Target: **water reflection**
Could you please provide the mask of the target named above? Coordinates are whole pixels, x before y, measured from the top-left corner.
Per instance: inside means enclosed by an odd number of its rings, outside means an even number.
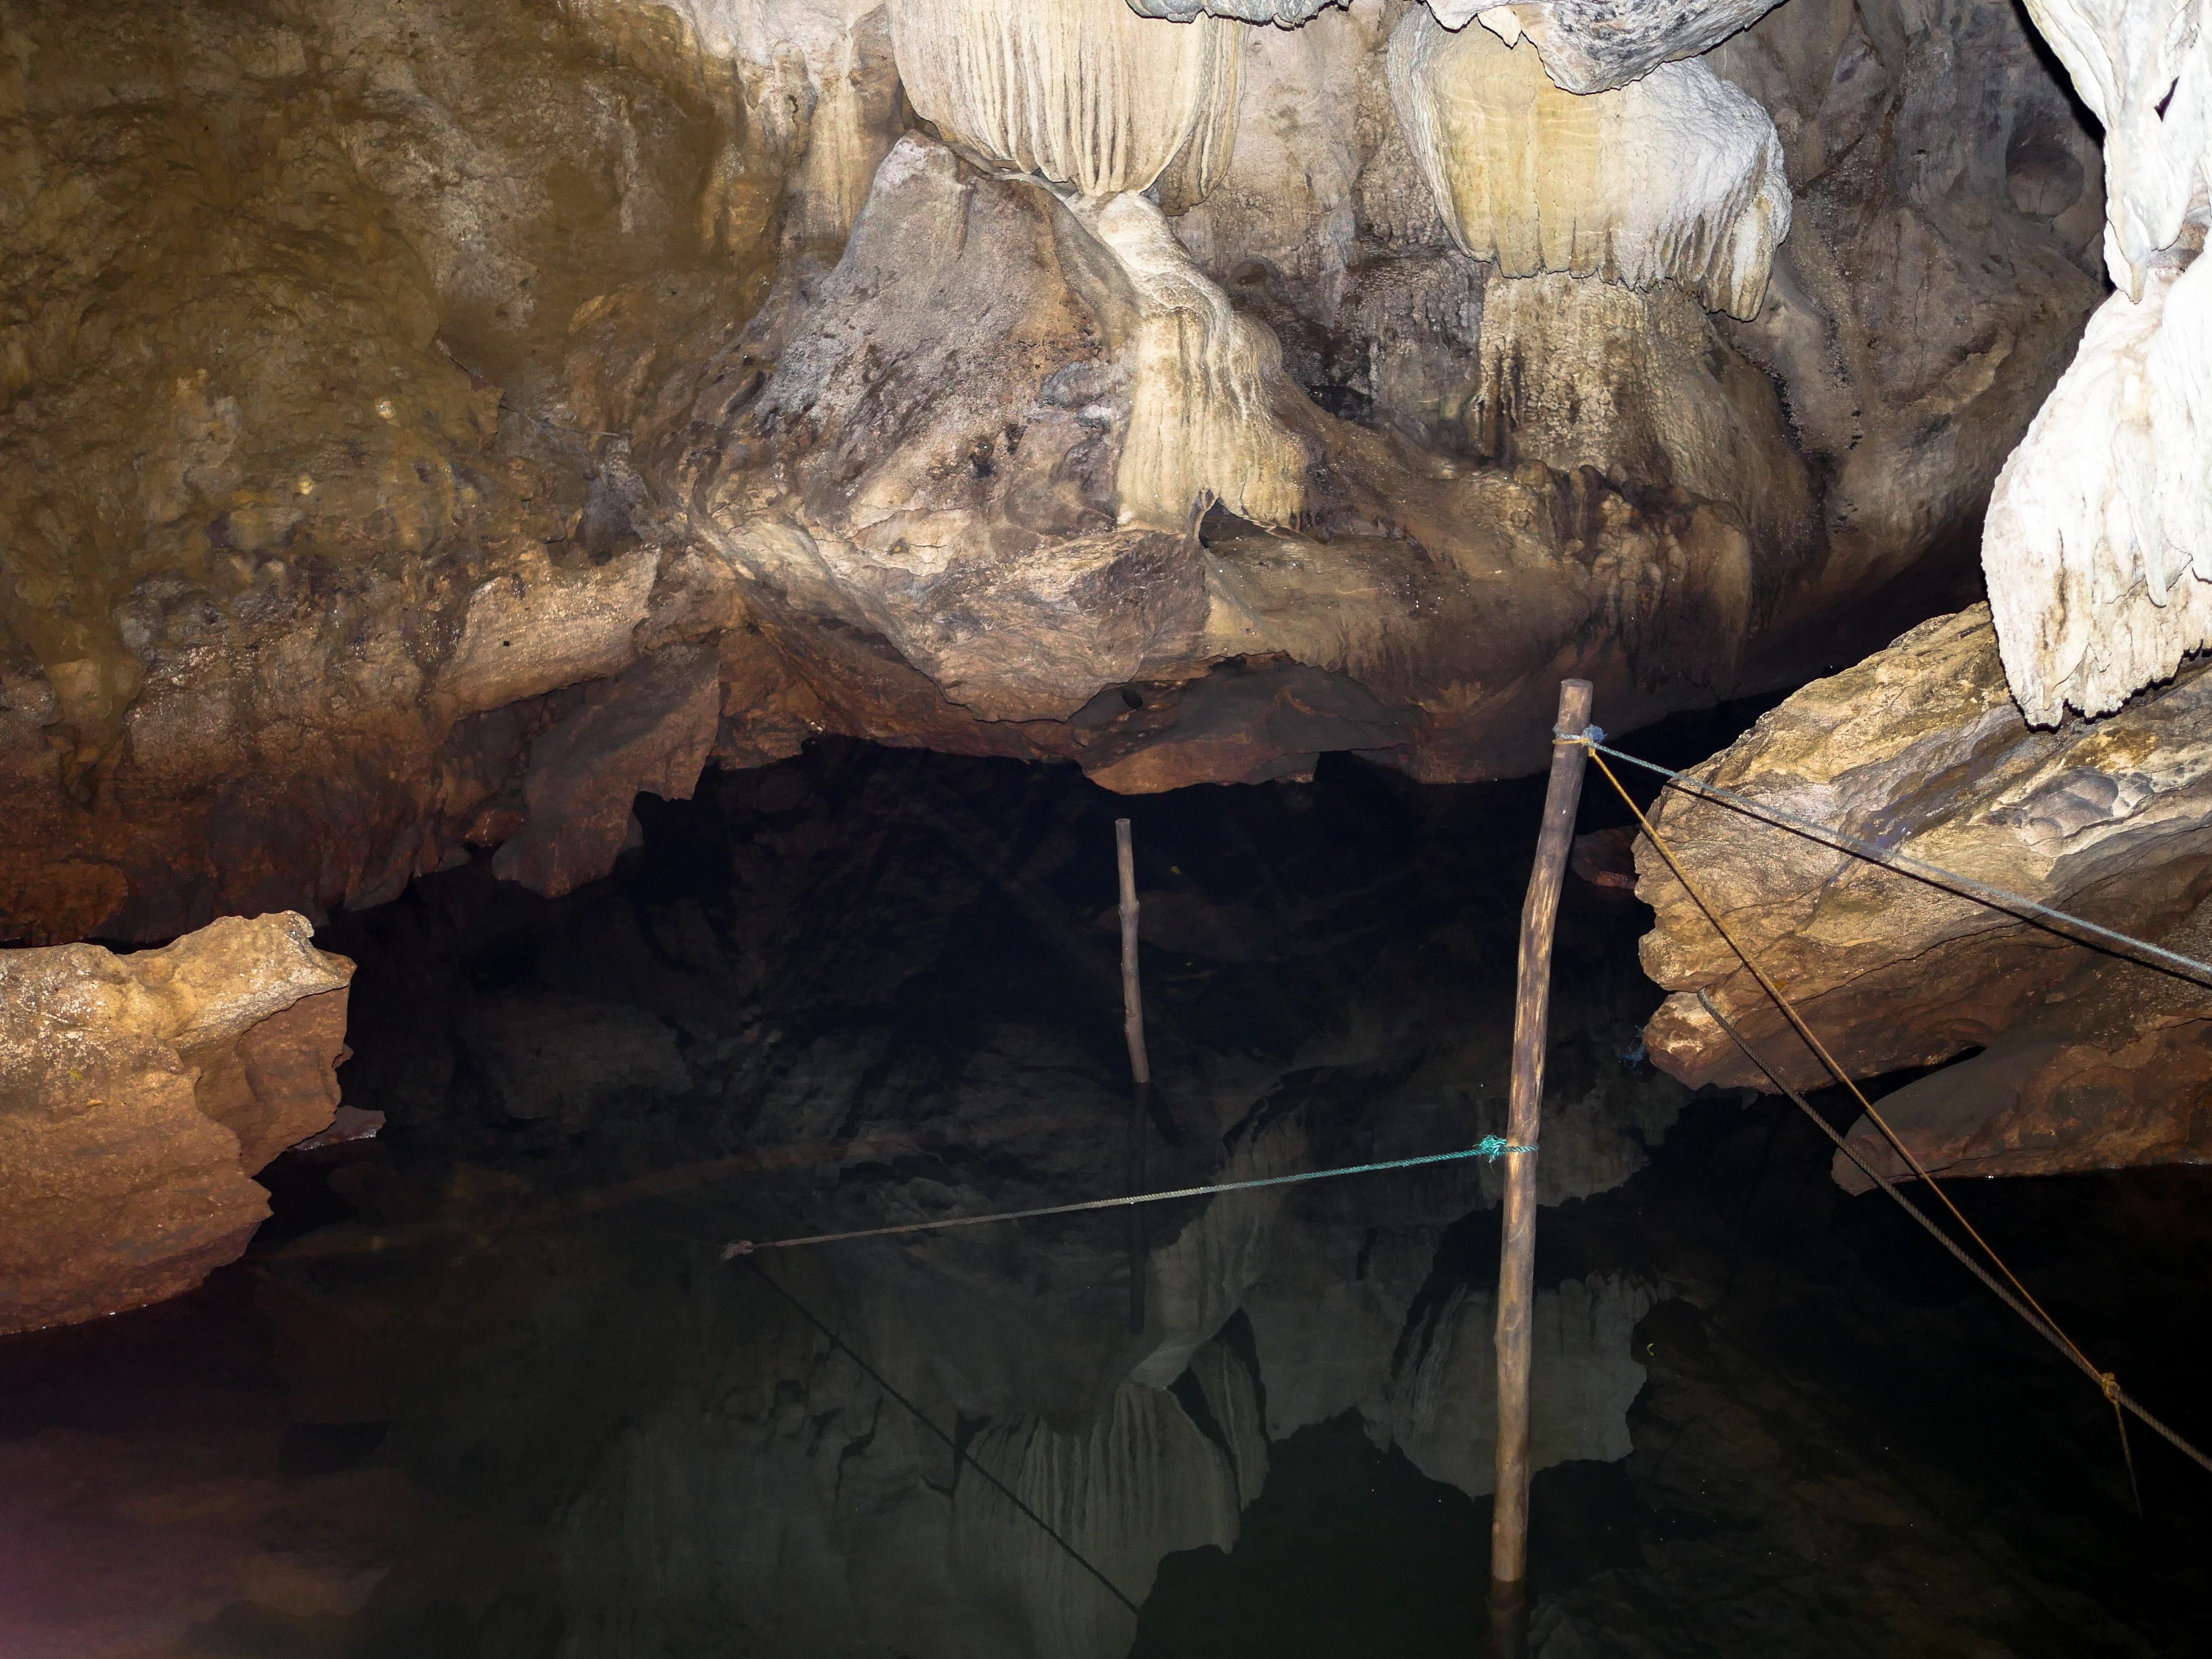
[[[1442,1151],[1501,1127],[1513,931],[1535,794],[1524,787],[1424,791],[1350,763],[1310,787],[1194,792],[1131,805],[1042,771],[847,748],[717,782],[697,805],[645,810],[647,848],[617,880],[550,904],[462,870],[325,935],[361,962],[348,1097],[388,1114],[386,1139],[295,1158],[272,1172],[280,1212],[246,1262],[182,1304],[0,1346],[9,1383],[0,1445],[0,1646],[11,1654],[682,1659],[695,1656],[1466,1653],[1486,1547],[1495,1171],[1461,1164],[1166,1206],[1152,1221],[1147,1328],[1127,1331],[1127,1242],[1117,1216],[1076,1216],[723,1263],[721,1243],[1109,1194],[1121,1179],[1127,1106],[1112,972],[1110,817],[1131,811],[1162,931],[1146,952],[1163,1104],[1151,1166],[1162,1186]],[[1729,1099],[1692,1103],[1634,1058],[1636,1025],[1656,994],[1634,968],[1638,908],[1577,886],[1566,902],[1540,1226],[1535,1566],[1544,1653],[2138,1652],[2181,1637],[2201,1583],[2202,1494],[2148,1470],[2162,1531],[2127,1530],[2097,1413],[1879,1212],[1836,1193],[1805,1125]],[[2207,1206],[2154,1171],[2118,1185],[1993,1185],[1989,1225],[2071,1240],[2081,1262],[2137,1266],[2052,1291],[2092,1301],[2154,1261],[2205,1260]],[[2147,1387],[2193,1363],[2205,1315],[2203,1276],[2150,1282],[2168,1345],[2134,1357]]]

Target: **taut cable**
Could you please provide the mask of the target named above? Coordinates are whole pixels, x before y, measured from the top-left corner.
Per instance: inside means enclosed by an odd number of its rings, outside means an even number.
[[[2212,1461],[2127,1395],[2113,1373],[2100,1370],[2047,1312],[1973,1225],[1802,1018],[1796,1008],[1729,928],[1606,761],[1595,728],[1581,734],[1555,733],[1555,742],[1583,744],[1686,893],[1826,1069],[1839,1081],[1907,1165],[1942,1204],[2012,1287],[2008,1291],[1846,1144],[1846,1140],[1754,1052],[1702,990],[1698,1001],[1751,1060],[1809,1115],[1852,1159],[1965,1265],[2096,1383],[2115,1412],[2130,1484],[2140,1514],[2141,1498],[2123,1413],[2123,1407],[2203,1468],[2212,1471]],[[2212,973],[2212,967],[2179,957],[2183,963]],[[1870,857],[1848,844],[1843,849]],[[2050,912],[2072,922],[2080,920]]]

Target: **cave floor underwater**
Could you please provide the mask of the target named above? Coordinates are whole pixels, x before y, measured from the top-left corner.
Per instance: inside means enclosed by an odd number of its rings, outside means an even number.
[[[1124,1220],[1089,1215],[789,1253],[756,1273],[718,1260],[720,1243],[1111,1195],[1124,1178],[1127,1091],[1114,964],[1112,819],[1135,820],[1157,1115],[1148,1175],[1160,1187],[1445,1151],[1503,1127],[1515,929],[1542,782],[1425,788],[1357,759],[1326,757],[1313,781],[1120,799],[1064,771],[837,744],[760,771],[709,775],[693,802],[639,801],[643,840],[607,882],[547,902],[465,867],[322,928],[318,942],[357,959],[346,1098],[388,1115],[381,1139],[289,1156],[265,1174],[275,1210],[247,1258],[185,1298],[89,1326],[0,1340],[0,1652],[9,1658],[685,1659],[694,1656],[1425,1656],[1479,1652],[1487,1550],[1487,1317],[1497,1268],[1496,1170],[1472,1162],[1161,1206],[1151,1215],[1147,1330],[1127,1332]],[[1836,1188],[1826,1143],[1783,1100],[1683,1089],[1644,1061],[1638,1030],[1658,994],[1636,966],[1642,906],[1571,879],[1561,917],[1539,1218],[1533,1649],[1542,1656],[2212,1655],[2212,1480],[2138,1433],[2139,1518],[2106,1404],[1881,1199]],[[2171,1169],[1959,1185],[1958,1202],[2087,1348],[2186,1436],[2212,1437],[2212,1170]],[[1678,765],[1711,752],[1758,711],[1729,707],[1640,733],[1631,747]],[[1627,820],[1591,791],[1583,830]]]

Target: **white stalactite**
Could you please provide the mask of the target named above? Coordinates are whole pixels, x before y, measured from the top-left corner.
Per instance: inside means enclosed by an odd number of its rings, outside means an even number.
[[[1242,26],[1204,15],[1183,24],[1138,15],[1121,0],[890,0],[890,15],[896,64],[914,107],[957,148],[985,162],[1032,173],[1091,197],[1147,189],[1173,167],[1182,199],[1199,200],[1225,172],[1231,156],[1243,51]]]
[[[2092,319],[2077,356],[1998,477],[1984,533],[1984,562],[2008,685],[2031,721],[2055,725],[2069,708],[2094,715],[2107,713],[2212,642],[2212,267],[2200,258],[2212,175],[2212,0],[2030,0],[2029,13],[2069,70],[2079,94],[2106,129],[2106,264],[2118,291]]]
[[[2134,692],[2172,673],[2184,656],[2212,644],[2212,264],[2200,260],[2185,269],[2153,264],[2146,272],[2140,302],[2116,292],[2091,319],[2080,350],[1999,476],[1986,525],[1983,558],[2008,685],[2031,722],[2055,726],[2069,706],[2092,716],[2117,710]]]
[[[2185,218],[2212,181],[2212,0],[2028,0],[2029,15],[2069,70],[2077,92],[2104,129],[2107,194],[2106,260],[2114,283],[2132,299],[2141,299],[2150,260],[2181,240]]]
[[[1774,249],[1788,234],[1791,199],[1774,124],[1757,102],[1698,62],[1667,64],[1620,90],[1580,96],[1554,87],[1533,46],[1514,50],[1481,27],[1449,33],[1425,10],[1413,10],[1393,34],[1389,63],[1392,92],[1403,128],[1460,247],[1516,277],[1548,271],[1597,276],[1638,289],[1671,278],[1711,308],[1750,319],[1762,304]]]

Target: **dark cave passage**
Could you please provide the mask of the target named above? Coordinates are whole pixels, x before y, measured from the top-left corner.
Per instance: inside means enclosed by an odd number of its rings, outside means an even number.
[[[710,775],[693,803],[638,800],[643,839],[607,881],[547,901],[464,867],[320,933],[357,962],[345,1098],[388,1117],[379,1139],[286,1156],[266,1173],[276,1208],[246,1259],[179,1302],[0,1345],[9,1549],[0,1589],[26,1655],[99,1607],[112,1650],[290,1659],[678,1659],[678,1656],[1465,1654],[1476,1640],[1488,1533],[1488,1318],[1497,1269],[1496,1172],[1466,1163],[1161,1206],[1151,1217],[1150,1323],[1128,1334],[1121,1219],[1088,1215],[793,1253],[769,1271],[961,1449],[957,1457],[720,1244],[1111,1194],[1121,1176],[1127,1093],[1114,965],[1112,819],[1134,819],[1158,1112],[1150,1172],[1159,1187],[1443,1151],[1502,1127],[1515,934],[1541,783],[1432,787],[1339,757],[1312,781],[1116,799],[1065,771],[827,742],[776,768]],[[2145,1516],[2132,1514],[2108,1408],[1876,1195],[1848,1198],[1830,1182],[1826,1146],[1784,1101],[1680,1087],[1643,1060],[1638,1033],[1657,994],[1636,965],[1642,906],[1575,879],[1562,912],[1540,1218],[1534,1635],[1543,1655],[2176,1655],[2212,1651],[2202,1631],[2212,1509],[2200,1476],[2138,1433]],[[1961,1185],[1960,1200],[2080,1336],[2185,1433],[2205,1434],[2212,1173],[2166,1170]],[[1759,711],[1741,705],[1670,721],[1634,746],[1675,763],[1705,755]],[[977,1476],[1015,1490],[1087,1568]],[[1096,1586],[1090,1568],[1134,1593],[1136,1621]],[[1580,827],[1626,821],[1593,788]]]

